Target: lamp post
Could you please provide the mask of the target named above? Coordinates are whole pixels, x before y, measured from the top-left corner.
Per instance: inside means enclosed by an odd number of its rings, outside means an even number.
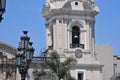
[[[24,34],[21,36],[21,40],[20,40],[18,49],[16,50],[18,50],[16,56],[16,64],[18,68],[19,72],[21,75],[21,80],[25,80],[26,75],[29,68],[29,64],[30,64],[33,58],[34,50],[34,48],[32,46],[32,42],[29,42],[30,39],[27,35],[27,31],[23,31]]]
[[[3,18],[2,15],[5,11],[6,4],[6,0],[0,0],[0,22],[1,22]]]

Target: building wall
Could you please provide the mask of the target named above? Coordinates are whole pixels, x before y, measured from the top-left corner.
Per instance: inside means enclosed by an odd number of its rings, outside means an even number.
[[[120,56],[114,56],[113,59],[114,57],[113,61],[113,65],[114,75],[118,75],[120,72]]]
[[[103,70],[103,80],[110,80],[110,79],[113,75],[113,50],[111,45],[101,44],[96,44],[95,46],[97,59],[101,62],[100,63],[104,65]]]
[[[15,59],[16,48],[15,48],[8,44],[3,42],[0,42],[0,80],[16,80],[16,72]]]

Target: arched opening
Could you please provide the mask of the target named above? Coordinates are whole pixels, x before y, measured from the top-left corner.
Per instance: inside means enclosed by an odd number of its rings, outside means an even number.
[[[72,32],[71,37],[71,41],[70,48],[84,48],[84,44],[81,44],[80,39],[81,41],[80,37],[81,39],[80,34],[81,34],[80,29],[78,26],[73,26],[72,29],[71,34]]]
[[[71,47],[74,48],[79,47],[80,41],[80,31],[79,27],[75,26],[73,26],[72,29],[72,43]]]
[[[79,28],[77,26],[73,26],[75,27],[72,27],[72,43],[75,44],[79,44],[79,38],[80,40],[79,34],[80,36]]]

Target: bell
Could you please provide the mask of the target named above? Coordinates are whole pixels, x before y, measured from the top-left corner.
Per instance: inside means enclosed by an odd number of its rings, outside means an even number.
[[[78,36],[76,35],[74,35],[74,38],[78,38]]]

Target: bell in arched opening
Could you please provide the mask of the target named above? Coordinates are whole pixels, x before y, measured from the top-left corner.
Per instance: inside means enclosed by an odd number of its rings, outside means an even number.
[[[80,41],[80,31],[79,27],[75,26],[73,26],[72,29],[72,48],[74,48],[79,47]]]

